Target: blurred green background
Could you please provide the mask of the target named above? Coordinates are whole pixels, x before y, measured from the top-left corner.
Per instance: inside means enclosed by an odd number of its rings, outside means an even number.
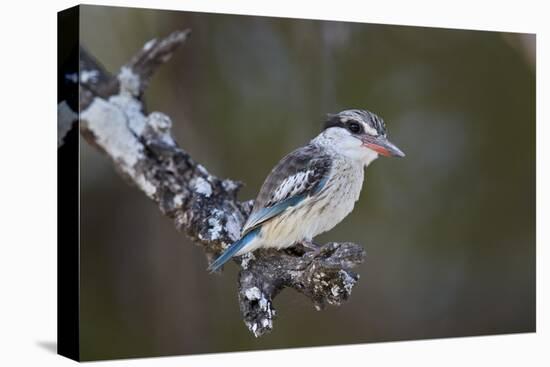
[[[326,114],[349,108],[366,108],[385,118],[391,139],[408,154],[404,160],[380,158],[368,168],[362,195],[352,214],[333,230],[316,241],[352,241],[364,245],[368,260],[356,270],[362,276],[347,304],[317,312],[305,297],[286,289],[274,302],[279,314],[273,333],[256,340],[242,322],[236,296],[236,265],[227,266],[222,276],[208,275],[203,251],[176,231],[171,221],[161,215],[155,204],[118,176],[107,158],[81,140],[81,355],[83,359],[117,358],[418,339],[535,331],[535,35],[183,12],[81,6],[81,43],[114,73],[147,41],[178,29],[192,28],[192,36],[154,76],[145,97],[149,111],[163,111],[172,117],[177,141],[214,174],[246,182],[239,198],[253,199],[268,172],[280,158],[316,135]]]

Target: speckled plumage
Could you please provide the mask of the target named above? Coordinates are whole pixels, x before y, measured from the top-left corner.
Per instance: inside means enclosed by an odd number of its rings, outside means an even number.
[[[258,234],[257,239],[237,253],[237,255],[262,247],[286,248],[302,240],[311,241],[315,236],[331,229],[353,210],[354,204],[358,199],[363,181],[363,174],[364,170],[362,165],[336,156],[329,157],[331,166],[325,177],[326,182],[317,193],[307,196],[296,205],[290,207],[273,219],[265,222],[262,226],[262,231]]]
[[[285,200],[292,200],[292,198],[300,198],[309,196],[324,186],[325,180],[329,175],[332,162],[331,156],[325,152],[322,147],[314,144],[309,144],[294,151],[283,158],[272,170],[264,182],[256,200],[251,214],[248,219],[243,228],[243,234],[245,234],[251,229],[268,219],[264,213],[268,212],[266,209],[272,208]]]
[[[285,248],[304,241],[309,242],[317,235],[330,230],[350,213],[359,197],[364,177],[364,170],[380,153],[385,155],[404,156],[402,152],[387,140],[385,124],[378,116],[366,110],[347,110],[329,117],[322,132],[305,146],[294,151],[283,158],[273,169],[264,182],[256,200],[251,214],[244,226],[239,240],[233,244],[215,261],[211,264],[210,269],[215,270],[232,257],[241,255],[261,247]]]

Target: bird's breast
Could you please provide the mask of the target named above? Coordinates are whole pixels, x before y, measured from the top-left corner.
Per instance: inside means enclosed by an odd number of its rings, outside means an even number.
[[[288,209],[277,218],[265,224],[262,231],[262,240],[265,247],[287,247],[298,241],[305,239],[310,240],[316,236],[331,229],[344,219],[353,209],[355,203],[359,197],[363,181],[363,166],[348,164],[339,164],[332,168],[324,188],[316,195],[309,197],[298,206]]]
[[[331,171],[329,178],[325,187],[317,196],[310,199],[303,209],[299,211],[303,231],[302,238],[311,239],[316,236],[331,229],[344,219],[353,209],[355,203],[359,197],[363,181],[363,167],[350,164],[341,164],[335,166]]]

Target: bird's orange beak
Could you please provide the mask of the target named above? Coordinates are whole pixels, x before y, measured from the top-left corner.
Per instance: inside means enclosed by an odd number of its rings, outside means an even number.
[[[368,135],[364,135],[361,140],[362,140],[362,145],[371,149],[384,156],[389,157],[405,157],[405,154],[395,145],[389,141],[386,137],[380,136],[375,137]]]

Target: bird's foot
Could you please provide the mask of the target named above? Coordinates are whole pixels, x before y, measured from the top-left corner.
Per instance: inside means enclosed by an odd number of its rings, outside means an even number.
[[[322,246],[314,243],[310,241],[304,241],[306,240],[298,242],[297,242],[292,246],[286,249],[285,251],[290,254],[293,254],[298,256],[302,256],[307,253],[314,253],[318,252],[321,248]]]
[[[309,241],[304,240],[300,242],[299,242],[304,248],[305,249],[311,251],[319,251],[319,250],[321,247],[322,246],[314,243],[315,242]]]

